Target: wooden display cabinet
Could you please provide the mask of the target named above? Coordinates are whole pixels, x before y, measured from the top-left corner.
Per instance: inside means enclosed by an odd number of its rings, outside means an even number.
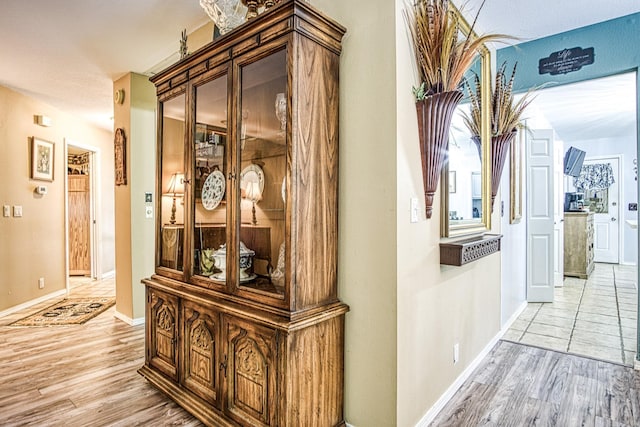
[[[288,0],[277,5],[151,78],[158,95],[157,194],[164,195],[157,201],[156,274],[142,282],[146,285],[146,362],[138,372],[207,425],[238,426],[343,426],[344,317],[349,308],[337,297],[338,82],[341,41],[345,29],[301,0]]]

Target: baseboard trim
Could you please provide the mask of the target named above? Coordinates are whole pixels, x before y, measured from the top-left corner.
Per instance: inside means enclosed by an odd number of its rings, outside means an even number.
[[[116,273],[115,270],[111,270],[111,271],[103,273],[101,276],[101,279],[107,279],[114,278]]]
[[[507,329],[502,329],[497,333],[469,365],[459,376],[436,402],[416,425],[416,427],[425,427],[431,424],[436,417],[458,390],[491,351],[500,339],[506,330]]]
[[[521,305],[513,314],[505,324],[502,328],[499,334],[499,338],[501,338],[517,319],[522,313],[526,308],[528,306],[528,302],[527,301],[523,301]]]
[[[14,313],[45,301],[67,295],[67,289],[63,289],[38,298],[9,308],[5,310],[0,312],[0,318]]]
[[[116,311],[114,315],[115,317],[131,326],[136,326],[141,325],[145,323],[145,317],[133,319],[117,311]]]

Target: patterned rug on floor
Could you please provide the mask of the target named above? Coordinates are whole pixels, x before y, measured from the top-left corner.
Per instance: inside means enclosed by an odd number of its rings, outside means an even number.
[[[82,324],[106,310],[115,304],[115,298],[111,297],[96,297],[94,298],[73,298],[65,299],[42,310],[10,324],[9,326],[44,326],[73,325]]]

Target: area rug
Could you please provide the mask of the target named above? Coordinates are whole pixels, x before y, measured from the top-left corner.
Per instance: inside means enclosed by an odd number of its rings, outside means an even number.
[[[115,298],[111,297],[97,297],[93,298],[73,298],[65,299],[42,310],[10,324],[10,326],[46,326],[69,325],[75,325],[82,324],[106,310],[115,304]]]

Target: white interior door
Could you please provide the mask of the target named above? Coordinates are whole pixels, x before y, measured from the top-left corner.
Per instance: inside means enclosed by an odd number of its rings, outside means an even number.
[[[619,263],[620,215],[619,196],[620,190],[619,175],[620,157],[599,157],[594,158],[585,159],[584,164],[609,164],[611,165],[615,182],[607,189],[594,189],[585,191],[585,205],[589,206],[591,212],[594,212],[594,261],[606,263]]]
[[[554,286],[559,287],[563,286],[564,278],[564,169],[563,165],[564,153],[564,143],[558,139],[553,142],[554,152],[554,167],[553,171],[554,175],[554,180],[553,184],[554,192],[554,263]]]
[[[528,183],[527,202],[527,302],[552,302],[554,294],[554,170],[553,159],[554,155],[553,130],[533,130],[530,139],[526,145],[527,163],[527,177],[526,182]]]

